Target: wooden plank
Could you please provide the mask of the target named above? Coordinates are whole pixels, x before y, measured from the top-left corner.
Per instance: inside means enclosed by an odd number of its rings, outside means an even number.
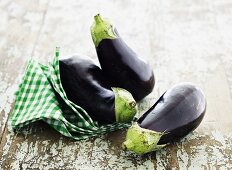
[[[104,0],[98,2],[91,0],[87,3],[83,0],[78,1],[72,0],[68,2],[59,0],[50,2],[48,11],[46,2],[38,13],[38,22],[28,22],[34,30],[26,41],[21,39],[26,37],[22,32],[24,25],[19,24],[20,30],[13,32],[18,39],[16,46],[18,50],[22,50],[21,55],[11,55],[22,57],[16,61],[23,64],[32,52],[35,59],[46,63],[49,55],[51,59],[55,45],[61,46],[61,53],[64,55],[72,53],[82,53],[96,59],[96,55],[89,31],[93,16],[100,11],[105,16],[111,19],[116,25],[121,35],[129,45],[150,62],[154,69],[156,77],[156,86],[152,94],[139,104],[140,112],[147,110],[162,93],[171,86],[181,81],[189,81],[201,86],[207,98],[207,113],[202,123],[197,130],[187,136],[179,142],[172,144],[161,150],[144,156],[139,156],[129,152],[121,151],[121,144],[125,136],[125,131],[121,131],[84,141],[76,141],[63,137],[46,125],[42,123],[26,128],[20,135],[9,131],[5,133],[0,148],[2,148],[2,168],[7,169],[100,169],[207,169],[232,169],[232,135],[231,131],[232,123],[231,111],[232,107],[232,61],[231,57],[232,29],[232,5],[229,0],[217,1],[204,0],[200,1],[163,1],[159,0],[133,1],[110,1]],[[19,66],[14,70],[0,69],[1,73],[6,72],[14,80],[23,68]],[[28,17],[33,17],[37,9],[35,4]],[[12,98],[9,102],[7,116],[11,108]],[[12,63],[12,60],[4,59],[6,63]],[[46,20],[42,19],[46,12]],[[29,45],[29,51],[25,52]],[[8,87],[13,88],[12,83]],[[5,49],[0,54],[4,54]],[[10,96],[10,92],[5,93]],[[4,37],[8,36],[2,33]],[[5,40],[11,42],[15,41]]]
[[[18,87],[18,83],[20,82],[22,74],[26,65],[27,60],[32,56],[34,48],[38,38],[39,33],[41,30],[46,11],[47,6],[47,2],[34,2],[16,1],[18,2],[10,1],[0,1],[0,10],[1,14],[0,21],[1,28],[0,29],[0,88],[0,151],[0,157],[1,157],[3,146],[5,145],[4,141],[8,140],[6,136],[7,134],[7,122],[9,114],[12,110],[14,99],[14,94]]]

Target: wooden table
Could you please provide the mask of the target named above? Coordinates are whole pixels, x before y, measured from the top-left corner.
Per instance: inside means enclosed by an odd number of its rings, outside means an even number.
[[[60,0],[19,1],[3,0],[0,3],[0,143],[0,163],[1,169],[127,169],[232,169],[232,40],[232,0],[198,0],[194,1],[188,0],[149,0],[139,1],[125,0],[111,1],[107,0],[97,1],[72,0],[68,1]],[[75,141],[62,136],[48,126],[42,123],[36,124],[26,128],[20,133],[14,133],[7,124],[8,118],[12,110],[15,98],[14,94],[22,77],[27,61],[31,58],[38,60],[42,63],[46,63],[53,57],[55,46],[60,46],[62,55],[74,53],[81,53],[96,59],[96,53],[90,35],[90,27],[94,15],[99,12],[112,21],[116,26],[124,40],[139,54],[153,66],[156,77],[156,85],[152,94],[138,104],[141,113],[145,112],[166,89],[179,82],[188,81],[198,85],[203,89],[207,98],[207,112],[201,125],[193,132],[179,142],[172,144],[161,150],[144,156],[140,156],[121,150],[121,143],[125,136],[125,131],[121,131],[84,141]]]

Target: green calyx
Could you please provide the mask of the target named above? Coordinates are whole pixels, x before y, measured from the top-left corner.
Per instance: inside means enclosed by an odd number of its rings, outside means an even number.
[[[105,39],[113,39],[117,38],[117,36],[115,32],[114,31],[113,27],[110,22],[101,18],[100,14],[96,14],[98,15],[94,16],[94,22],[91,27],[91,34],[93,41],[95,45],[96,48],[102,40]]]
[[[161,137],[162,136],[166,133],[164,132],[159,132],[153,131],[146,129],[142,128],[136,123],[135,123],[128,129],[125,142],[122,144],[122,148],[125,150],[129,150],[134,152],[138,154],[145,154],[154,151],[158,150],[166,146],[166,144],[160,145],[158,145],[158,143]]]
[[[116,121],[122,123],[126,123],[132,121],[134,117],[137,112],[137,106],[136,102],[131,94],[127,90],[120,88],[114,88],[116,87],[112,88],[112,89],[115,95],[115,111]]]

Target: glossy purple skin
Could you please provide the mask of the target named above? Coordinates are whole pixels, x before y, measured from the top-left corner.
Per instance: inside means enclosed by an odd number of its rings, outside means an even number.
[[[60,59],[59,63],[60,67],[60,72],[61,82],[64,89],[69,100],[85,109],[92,119],[99,122],[101,124],[107,124],[116,122],[115,111],[115,96],[107,79],[100,68],[94,64],[91,60],[83,56],[73,56],[66,59]]]
[[[190,132],[197,128],[200,123],[205,115],[206,107],[206,100],[204,95],[201,90],[197,87],[193,85],[187,83],[183,83],[175,86],[170,89],[164,93],[154,105],[144,114],[139,118],[138,122],[140,127],[151,130],[159,132],[167,132],[169,133],[161,137],[159,144],[163,144],[178,140],[186,135]]]
[[[138,57],[136,53],[129,47],[126,44],[120,37],[115,39],[103,39],[100,43],[96,49],[97,51],[99,61],[102,69],[110,80],[113,82],[114,86],[123,88],[129,91],[133,96],[136,101],[140,100],[152,92],[155,82],[154,74],[152,69],[149,64],[146,63]]]

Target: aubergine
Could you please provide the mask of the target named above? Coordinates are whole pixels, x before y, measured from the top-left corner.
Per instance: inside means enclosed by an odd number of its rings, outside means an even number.
[[[106,74],[107,76],[115,86],[123,88],[129,91],[133,96],[136,101],[138,101],[142,99],[150,93],[151,93],[154,87],[155,81],[154,74],[152,69],[150,65],[143,60],[127,45],[119,35],[117,31],[107,20],[103,20],[99,14],[94,17],[94,22],[91,28],[91,33],[93,41],[95,45],[99,61],[102,69]]]
[[[133,151],[138,154],[144,154],[153,151],[155,151],[163,147],[167,144],[178,140],[185,136],[189,133],[197,128],[201,122],[205,114],[206,108],[206,100],[204,94],[200,88],[189,83],[182,83],[172,87],[171,89],[167,90],[149,110],[145,113],[128,129],[125,142],[122,144],[123,149]]]
[[[63,59],[59,60],[61,82],[68,99],[74,103],[82,107],[89,115],[92,119],[96,121],[100,124],[110,124],[116,122],[124,123],[132,121],[133,118],[137,111],[137,107],[136,103],[131,94],[126,90],[121,88],[113,87],[111,89],[111,85],[99,67],[95,65],[93,61],[84,56],[73,55],[73,56]]]

